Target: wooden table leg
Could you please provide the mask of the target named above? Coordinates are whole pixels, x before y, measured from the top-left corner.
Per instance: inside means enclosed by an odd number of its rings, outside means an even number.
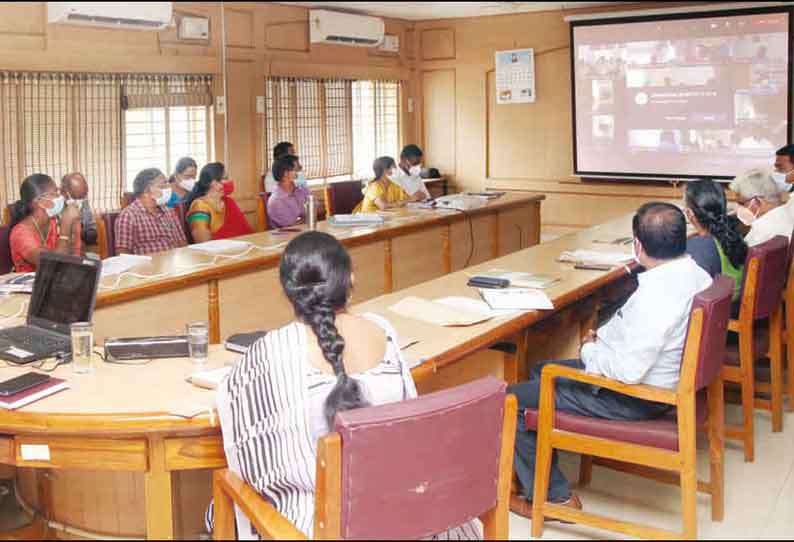
[[[170,540],[174,539],[173,522],[173,500],[172,479],[170,471],[166,470],[164,439],[155,437],[149,440],[149,467],[145,475],[145,494],[146,530],[148,539],[165,539]]]

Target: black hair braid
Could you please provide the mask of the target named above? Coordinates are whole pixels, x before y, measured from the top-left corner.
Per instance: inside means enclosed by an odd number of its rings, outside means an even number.
[[[280,266],[280,277],[283,288],[292,305],[298,318],[313,330],[325,359],[332,367],[337,380],[324,405],[324,415],[329,429],[333,428],[333,421],[337,412],[358,408],[369,405],[359,382],[347,374],[343,360],[345,341],[336,327],[336,314],[346,306],[351,288],[351,263],[349,255],[339,241],[327,234],[319,232],[306,232],[291,241],[285,250]]]
[[[733,266],[738,268],[744,265],[748,249],[747,245],[739,231],[739,222],[737,218],[726,214],[726,200],[723,187],[709,180],[698,180],[690,183],[687,188],[686,197],[687,205],[700,223],[717,240],[729,261]]]
[[[737,217],[722,215],[715,220],[711,222],[706,226],[711,234],[715,237],[720,244],[726,256],[733,267],[740,268],[744,265],[747,255],[748,247],[745,241],[739,232],[738,226],[739,222]]]

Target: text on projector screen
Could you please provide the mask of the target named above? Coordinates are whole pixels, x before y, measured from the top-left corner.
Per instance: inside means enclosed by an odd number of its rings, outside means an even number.
[[[788,142],[788,13],[767,13],[675,20],[574,26],[574,88],[576,139],[576,174],[704,176],[732,177],[751,167],[770,167],[776,149]]]

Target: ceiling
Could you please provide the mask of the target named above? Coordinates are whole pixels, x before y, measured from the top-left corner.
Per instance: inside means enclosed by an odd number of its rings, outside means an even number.
[[[566,10],[584,7],[625,3],[619,2],[577,1],[571,2],[453,2],[403,2],[399,1],[385,2],[321,2],[299,1],[297,2],[277,2],[282,4],[321,8],[369,14],[384,17],[408,20],[425,20],[510,14],[537,11]]]

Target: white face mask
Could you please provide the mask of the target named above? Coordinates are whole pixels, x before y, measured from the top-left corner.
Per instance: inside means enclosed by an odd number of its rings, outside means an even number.
[[[46,209],[46,212],[49,218],[52,218],[60,215],[64,207],[65,199],[63,196],[58,196],[57,198],[50,200],[54,206]]]
[[[66,202],[67,205],[72,205],[76,206],[79,210],[82,210],[85,202],[85,199],[67,199]]]
[[[409,175],[416,177],[420,176],[422,170],[421,165],[414,165],[416,166],[412,166],[409,170]]]
[[[161,191],[161,195],[155,199],[158,206],[162,206],[166,204],[170,200],[172,193],[172,189],[169,187],[164,187],[160,189]]]
[[[786,182],[787,175],[785,173],[773,172],[772,177],[779,190],[782,192],[787,192],[791,189],[792,185]]]
[[[758,216],[750,210],[747,206],[738,206],[737,208],[736,215],[737,219],[745,225],[747,226],[751,226]]]
[[[190,178],[188,179],[184,179],[179,182],[179,186],[189,192],[191,192],[195,186],[196,180],[195,178]]]

